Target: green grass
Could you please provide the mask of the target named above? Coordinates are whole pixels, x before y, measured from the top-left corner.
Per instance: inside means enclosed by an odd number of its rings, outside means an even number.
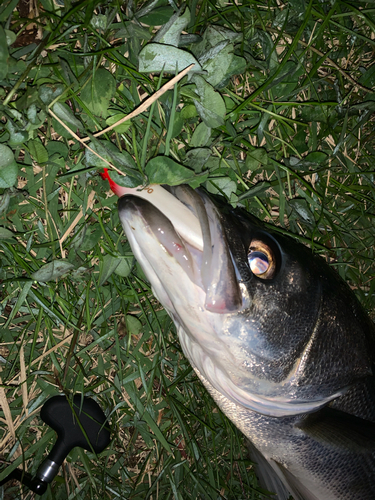
[[[172,322],[154,298],[123,234],[116,210],[116,200],[97,173],[107,164],[85,148],[50,114],[50,110],[82,139],[90,135],[93,149],[127,175],[116,180],[133,185],[142,182],[190,183],[224,195],[233,205],[240,204],[266,222],[292,234],[322,254],[351,286],[373,318],[375,309],[374,248],[375,81],[374,46],[375,8],[373,2],[350,2],[250,0],[237,3],[207,0],[189,2],[190,14],[181,11],[179,32],[172,28],[162,37],[159,29],[174,14],[169,2],[65,1],[64,8],[49,0],[37,1],[38,9],[30,14],[17,1],[6,0],[0,7],[0,102],[3,127],[0,131],[0,423],[1,480],[17,464],[34,473],[56,436],[39,418],[40,407],[52,394],[82,392],[96,399],[108,415],[112,433],[112,443],[99,457],[74,449],[44,499],[260,499],[243,437],[216,407],[182,354]],[[141,101],[155,94],[177,71],[172,49],[180,41],[178,60],[200,59],[206,71],[192,76],[197,66],[174,87],[129,121],[95,139],[91,136],[138,108]],[[9,482],[0,498],[32,498],[32,494]],[[161,64],[143,48],[151,39],[165,59]],[[194,37],[180,37],[181,31]]]

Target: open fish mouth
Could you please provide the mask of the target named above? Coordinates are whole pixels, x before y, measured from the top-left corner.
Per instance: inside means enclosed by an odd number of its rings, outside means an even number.
[[[242,306],[242,297],[235,268],[220,220],[220,215],[211,200],[204,193],[190,189],[186,186],[178,186],[173,188],[168,188],[170,192],[180,203],[181,213],[173,213],[173,222],[162,212],[146,201],[135,197],[125,196],[119,200],[119,214],[127,213],[121,219],[126,226],[126,234],[133,233],[133,242],[137,241],[142,248],[146,232],[157,241],[163,251],[176,261],[185,275],[194,286],[199,286],[205,293],[204,309],[216,313],[227,313],[240,310]],[[193,216],[187,229],[184,224],[186,206]],[[135,227],[138,222],[142,226],[141,237]],[[154,270],[160,276],[160,261]],[[150,261],[144,254],[140,261],[141,265],[145,257]],[[134,225],[129,225],[132,220]]]
[[[119,199],[118,206],[120,219],[134,254],[151,284],[153,293],[166,309],[176,325],[183,350],[197,373],[201,375],[216,389],[236,404],[266,415],[279,416],[293,415],[315,411],[342,394],[343,390],[307,398],[288,392],[288,387],[300,363],[301,355],[286,379],[276,382],[268,378],[257,365],[257,375],[248,367],[260,363],[259,358],[251,354],[252,347],[261,335],[246,315],[252,300],[230,248],[219,210],[205,193],[182,185],[165,190],[165,203],[159,203],[157,208],[149,201],[132,193]],[[169,200],[172,195],[175,208],[171,212]]]

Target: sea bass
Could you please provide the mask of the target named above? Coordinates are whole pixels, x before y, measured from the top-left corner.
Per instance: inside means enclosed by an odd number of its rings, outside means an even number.
[[[204,192],[183,186],[165,189],[156,186],[156,194],[148,196],[147,192],[117,188],[117,194],[129,193],[119,199],[118,206],[120,219],[133,251],[151,284],[154,293],[174,321],[183,350],[199,377],[221,409],[249,439],[252,457],[259,465],[257,472],[263,487],[277,493],[273,498],[285,500],[292,494],[295,500],[373,500],[375,496],[375,379],[373,373],[375,354],[375,328],[348,287],[322,259],[291,238],[265,228],[260,221],[244,211],[216,205]]]

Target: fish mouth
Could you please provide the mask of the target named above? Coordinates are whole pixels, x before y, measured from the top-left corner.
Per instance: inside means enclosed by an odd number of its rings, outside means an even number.
[[[165,203],[158,204],[158,208],[149,201],[132,194],[126,195],[119,199],[118,206],[120,219],[134,254],[151,284],[153,292],[171,317],[176,325],[183,351],[198,374],[231,401],[241,406],[265,415],[278,416],[290,416],[315,411],[343,393],[338,393],[316,400],[305,400],[289,394],[283,382],[279,384],[265,379],[260,379],[247,370],[243,359],[245,351],[242,344],[232,334],[232,330],[242,331],[246,312],[251,302],[251,298],[243,281],[229,247],[219,210],[205,193],[184,185],[165,189]],[[179,202],[172,213],[166,209],[170,195]],[[246,324],[248,340],[259,333],[252,331],[251,322]],[[189,215],[189,225],[185,223]]]
[[[208,311],[221,314],[239,311],[242,307],[242,296],[238,279],[238,274],[228,246],[217,208],[206,194],[197,190],[193,190],[187,186],[168,187],[166,194],[172,194],[180,203],[181,214],[178,210],[168,217],[150,202],[133,195],[127,195],[119,199],[118,206],[121,220],[127,235],[132,234],[131,240],[136,247],[140,242],[145,240],[146,232],[163,249],[166,254],[180,266],[181,270],[190,281],[192,285],[200,287],[205,294],[204,309]],[[187,230],[184,222],[186,208],[191,212],[190,224]],[[147,256],[143,255],[139,258],[140,264],[144,261]],[[159,264],[153,271],[160,275]]]

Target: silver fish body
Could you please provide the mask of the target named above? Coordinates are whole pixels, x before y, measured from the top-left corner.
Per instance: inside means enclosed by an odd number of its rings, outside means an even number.
[[[121,198],[118,204],[120,219],[134,253],[151,284],[155,295],[163,305],[175,323],[183,350],[200,378],[221,409],[251,441],[250,452],[259,465],[258,472],[262,486],[277,493],[278,500],[286,500],[290,492],[296,500],[373,500],[375,496],[375,382],[373,371],[375,356],[375,328],[348,287],[323,260],[295,240],[265,229],[259,221],[247,213],[223,206],[219,209],[204,193],[180,186],[169,190],[194,216],[191,228],[194,238],[190,238],[179,229],[178,215],[174,216],[173,225],[161,208],[156,209],[150,202],[132,195]]]

